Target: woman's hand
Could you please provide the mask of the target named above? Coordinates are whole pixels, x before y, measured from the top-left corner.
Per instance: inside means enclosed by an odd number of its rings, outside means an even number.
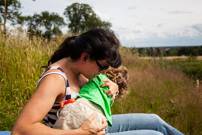
[[[92,122],[95,118],[97,116],[95,113],[91,115],[81,126],[78,130],[80,130],[80,133],[86,134],[90,134],[91,135],[91,134],[96,135],[105,135],[105,128],[107,128],[107,126],[108,126],[106,121],[104,120],[102,121],[102,125],[98,126],[93,125]]]
[[[104,92],[109,96],[113,95],[112,96],[111,101],[115,99],[116,94],[116,92],[117,94],[119,89],[117,84],[112,81],[108,79],[102,79],[103,82],[106,82],[104,83],[99,87],[103,87],[107,86],[109,89],[105,91]]]

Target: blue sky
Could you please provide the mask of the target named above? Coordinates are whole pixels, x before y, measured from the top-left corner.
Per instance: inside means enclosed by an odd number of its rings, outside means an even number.
[[[20,0],[22,4],[22,10],[23,15],[32,15],[35,13],[40,13],[43,11],[55,12],[64,17],[63,14],[65,8],[75,2],[89,4],[101,19],[112,23],[112,30],[114,30],[120,41],[123,46],[134,47],[145,47],[168,46],[183,46],[198,45],[202,45],[202,0],[37,0],[34,2],[31,0]],[[68,28],[64,26],[63,30],[64,32],[68,30]]]

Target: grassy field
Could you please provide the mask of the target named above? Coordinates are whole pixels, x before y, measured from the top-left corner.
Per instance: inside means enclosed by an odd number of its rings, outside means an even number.
[[[168,123],[182,132],[186,135],[202,135],[202,99],[202,81],[198,87],[196,84],[196,79],[191,78],[173,64],[163,59],[158,60],[154,59],[144,59],[137,57],[126,50],[121,48],[120,51],[123,57],[123,65],[127,67],[130,75],[130,93],[122,100],[115,99],[116,101],[112,108],[113,114],[126,113],[154,113],[158,115]],[[53,52],[61,41],[55,42],[47,42],[41,39],[28,40],[20,34],[9,36],[6,40],[1,35],[0,46],[0,119],[0,130],[11,130],[13,125],[23,108],[34,92],[36,87],[37,81],[42,71],[40,71],[40,67],[47,64],[47,62]],[[196,60],[195,62],[200,62]]]

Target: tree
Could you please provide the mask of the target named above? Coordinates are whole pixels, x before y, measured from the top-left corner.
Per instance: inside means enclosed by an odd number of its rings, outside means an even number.
[[[54,36],[57,36],[62,35],[62,31],[60,29],[61,26],[65,25],[64,19],[57,14],[55,13],[50,13],[47,11],[45,11],[40,14],[35,13],[33,16],[26,16],[25,18],[28,28],[28,32],[30,33],[30,37],[34,36],[32,35],[38,36],[42,35],[44,37],[49,39]]]
[[[64,19],[57,14],[55,13],[51,13],[51,14],[47,11],[41,13],[42,17],[42,27],[45,27],[45,32],[43,36],[49,39],[53,36],[58,36],[62,34],[62,31],[58,28],[61,26],[65,25]]]
[[[36,36],[40,36],[42,33],[40,29],[41,23],[41,15],[35,13],[33,16],[27,16],[25,17],[25,21],[28,27],[29,37],[31,37],[35,35]]]
[[[88,18],[84,24],[85,24],[85,31],[95,28],[101,28],[110,29],[112,25],[111,24],[110,22],[102,21],[96,14],[92,14],[89,19]]]
[[[154,51],[153,47],[150,47],[148,51],[148,55],[150,56],[154,56]]]
[[[198,47],[181,47],[180,49],[179,47],[178,54],[177,52],[178,56],[185,55],[190,55],[191,53],[192,56],[196,56],[200,55],[199,49],[201,48]]]
[[[147,50],[143,48],[139,48],[138,50],[139,56],[147,56]]]
[[[172,49],[168,51],[168,55],[171,56],[177,56],[177,51],[178,53],[177,49]]]
[[[6,26],[7,20],[11,21],[12,23],[13,24],[20,23],[19,17],[20,19],[21,13],[19,11],[20,7],[21,9],[21,4],[19,0],[0,0],[0,24],[3,25],[4,29],[4,32],[6,32]]]
[[[199,48],[199,53],[200,51],[199,55],[202,56],[202,44]]]
[[[101,28],[110,29],[111,25],[112,26],[110,22],[102,21],[95,13],[92,9],[92,7],[87,4],[85,4],[73,3],[72,5],[68,6],[67,7],[64,12],[64,14],[67,18],[68,22],[69,20],[68,27],[71,31],[72,32],[76,34],[80,32],[83,32],[89,30],[93,28]]]

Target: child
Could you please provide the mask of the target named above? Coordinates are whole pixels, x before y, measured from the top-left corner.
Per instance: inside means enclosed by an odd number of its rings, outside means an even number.
[[[109,100],[113,97],[111,96],[107,96],[104,92],[104,91],[109,89],[107,87],[101,88],[100,87],[101,84],[103,84],[102,79],[109,79],[114,82],[119,86],[119,96],[117,96],[122,98],[124,94],[126,94],[129,82],[129,78],[127,69],[122,66],[118,68],[110,68],[106,71],[106,75],[101,74],[85,84],[81,89],[78,96],[76,98],[76,102],[65,105],[62,109],[58,111],[58,118],[53,128],[60,129],[70,130],[71,129],[75,129],[79,128],[82,124],[88,117],[94,113],[98,114],[97,115],[95,119],[93,120],[92,124],[97,125],[101,125],[102,123],[102,119],[107,120],[109,126],[112,126],[112,120],[110,107],[111,107],[113,103],[113,101]]]

